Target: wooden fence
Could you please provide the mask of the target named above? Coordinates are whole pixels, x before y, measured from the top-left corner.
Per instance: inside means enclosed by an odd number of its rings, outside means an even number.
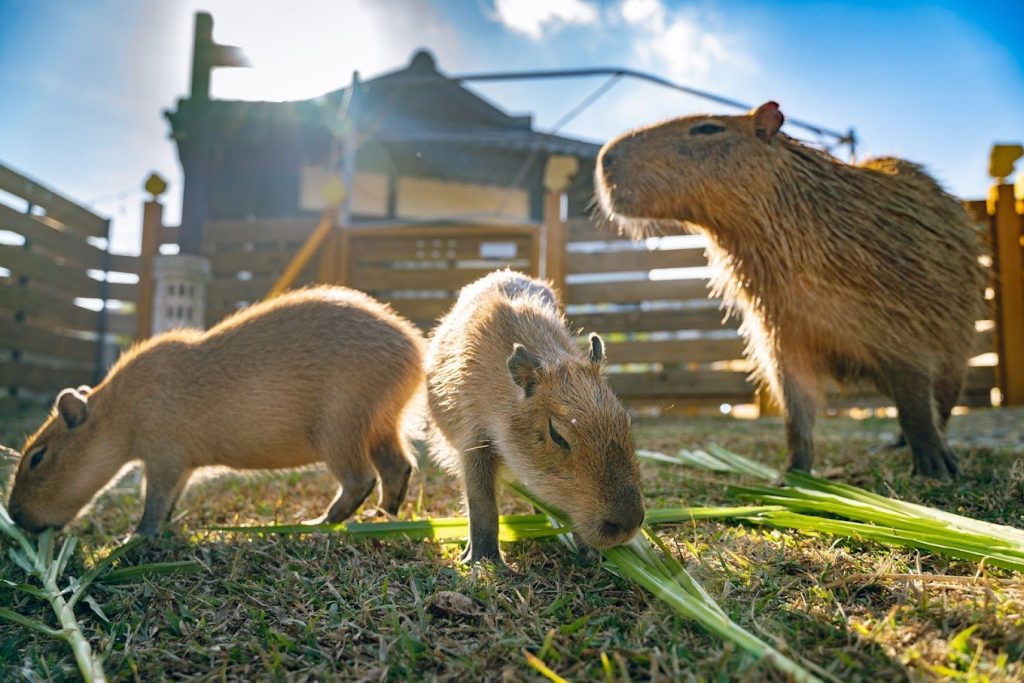
[[[538,273],[539,225],[503,225],[455,224],[449,222],[411,225],[373,225],[334,231],[319,248],[320,252],[299,272],[293,287],[314,282],[335,282],[357,288],[391,304],[400,313],[427,330],[451,306],[461,287],[493,270],[508,267],[534,274]],[[210,260],[213,278],[208,288],[207,323],[212,324],[237,309],[265,296],[316,228],[316,221],[269,221],[223,222],[208,224],[205,251]]]
[[[110,222],[38,182],[0,165],[0,189],[4,194],[0,207],[0,329],[0,387],[5,387],[0,406],[8,408],[27,402],[52,399],[54,391],[64,386],[93,383],[103,372],[109,359],[104,341],[134,337],[136,322],[130,303],[136,299],[136,286],[109,273],[137,274],[137,258],[110,254],[105,248]]]
[[[707,298],[704,248],[697,238],[675,235],[634,244],[584,219],[561,219],[561,198],[554,192],[547,199],[544,225],[468,224],[365,225],[343,229],[330,226],[316,256],[299,271],[295,284],[326,281],[357,287],[389,303],[426,330],[448,309],[461,287],[493,269],[507,267],[550,278],[559,289],[573,327],[601,332],[608,345],[610,384],[629,403],[668,409],[698,410],[757,403],[735,318],[726,319],[718,301]],[[161,205],[155,200],[145,203],[142,256],[111,255],[104,247],[109,222],[34,181],[0,166],[0,297],[0,386],[7,387],[0,408],[51,398],[60,387],[95,381],[122,345],[149,334],[153,299],[153,262],[162,244],[176,241],[176,228],[163,225]],[[965,405],[988,405],[993,394],[1001,394],[1004,404],[1024,404],[1024,212],[1007,185],[996,185],[989,200],[964,203],[988,238],[992,249],[991,319],[980,321],[975,359],[962,400]],[[214,222],[206,226],[203,250],[213,266],[206,307],[208,325],[265,296],[317,228],[315,219]],[[866,390],[830,393],[831,408],[882,406],[888,401]],[[108,274],[139,274],[138,285]]]

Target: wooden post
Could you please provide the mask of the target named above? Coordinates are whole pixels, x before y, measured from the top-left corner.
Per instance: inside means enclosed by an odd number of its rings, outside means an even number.
[[[562,192],[548,192],[545,197],[544,205],[545,247],[545,260],[546,264],[545,277],[552,282],[561,299],[565,301],[566,295],[565,281],[566,277],[566,267],[565,263],[568,238],[566,223],[561,214]]]
[[[566,223],[562,216],[562,198],[572,179],[579,170],[579,162],[575,157],[565,156],[552,156],[548,160],[545,170],[543,182],[546,193],[543,205],[543,219],[545,231],[545,277],[552,282],[563,303],[567,297],[566,284],[566,264],[568,237],[568,231]]]
[[[162,217],[163,205],[157,198],[144,203],[141,248],[139,260],[140,264],[136,306],[137,325],[136,340],[142,340],[152,336],[153,306],[155,294],[154,264],[162,241],[163,227]]]
[[[1017,212],[1013,186],[1005,183],[997,183],[991,187],[988,199],[993,265],[996,274],[995,287],[995,338],[999,360],[998,367],[999,385],[1002,395],[1002,405],[1024,405],[1024,248],[1022,244],[1022,216]]]
[[[332,232],[336,210],[328,207],[324,212],[320,222],[317,227],[296,254],[268,293],[265,298],[270,299],[279,295],[288,289],[293,283]]]
[[[317,283],[332,284],[336,282],[337,262],[336,244],[339,239],[339,231],[336,225],[326,237],[320,247],[320,252],[316,278]]]
[[[350,247],[351,243],[351,228],[343,227],[338,230],[334,245],[335,261],[335,283],[341,285],[345,286],[349,285],[351,276],[352,252]]]

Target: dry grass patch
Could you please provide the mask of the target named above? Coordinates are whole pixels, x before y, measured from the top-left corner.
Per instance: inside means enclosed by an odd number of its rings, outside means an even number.
[[[291,523],[320,514],[334,494],[333,480],[316,470],[242,477],[230,475],[201,482],[187,494],[169,536],[133,550],[126,559],[136,563],[194,559],[208,568],[205,573],[149,578],[140,583],[94,587],[93,592],[111,624],[82,611],[86,632],[113,679],[155,680],[163,678],[236,679],[487,680],[539,679],[522,652],[532,652],[559,675],[575,680],[616,680],[778,679],[780,675],[677,616],[647,592],[551,542],[525,541],[505,546],[514,575],[458,566],[458,547],[431,542],[349,541],[340,535],[259,536],[203,531],[213,525]],[[840,680],[1018,680],[1024,677],[1024,578],[1011,572],[858,541],[711,521],[660,528],[658,535],[737,623],[786,652],[807,659]],[[1010,449],[961,450],[964,476],[957,482],[932,486],[908,479],[909,454],[869,454],[893,422],[825,420],[819,430],[820,470],[867,489],[990,521],[1024,527],[1024,453]],[[784,460],[782,429],[777,421],[740,422],[721,418],[637,420],[638,446],[670,453],[713,441],[778,467]],[[135,484],[130,480],[108,492],[73,529],[82,542],[67,572],[87,570],[133,527],[142,511]],[[0,623],[0,679],[74,679],[74,663],[63,648],[12,624]],[[643,472],[649,507],[735,503],[725,495],[727,485],[754,481],[645,462]],[[400,516],[404,519],[459,514],[458,486],[434,467],[423,465]],[[467,616],[435,609],[431,598],[446,590],[470,597],[477,610]],[[45,620],[46,613],[18,594],[0,590],[0,605]],[[10,430],[33,428],[36,418],[3,423],[0,442],[12,442]],[[525,504],[509,493],[503,497],[503,512],[529,512]],[[0,574],[14,571],[9,558],[2,556]]]

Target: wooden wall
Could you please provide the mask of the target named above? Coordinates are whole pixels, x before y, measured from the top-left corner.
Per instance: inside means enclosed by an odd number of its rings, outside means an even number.
[[[539,228],[533,225],[465,225],[447,223],[441,224],[347,228],[344,246],[336,250],[344,262],[333,266],[334,277],[322,277],[322,255],[318,254],[300,274],[294,286],[330,279],[357,288],[393,305],[397,311],[427,330],[451,306],[461,287],[495,269],[509,267],[529,273],[537,273]],[[208,294],[207,323],[211,325],[243,305],[263,298],[316,226],[315,219],[288,221],[221,222],[208,225],[206,253],[211,260],[213,277]],[[323,245],[322,252],[335,249],[336,234]]]
[[[726,318],[719,301],[708,298],[707,281],[703,276],[686,279],[650,279],[649,271],[684,268],[704,268],[707,264],[703,247],[688,239],[671,238],[649,241],[648,247],[621,238],[608,228],[599,228],[585,218],[568,220],[564,296],[568,317],[574,327],[599,333],[606,339],[610,383],[618,394],[634,404],[654,404],[663,408],[709,406],[754,402],[754,387],[748,382],[742,342],[736,331],[738,320]]]
[[[0,200],[0,274],[0,407],[8,408],[39,401],[49,401],[61,387],[94,383],[107,357],[100,351],[100,331],[131,338],[136,330],[132,307],[118,304],[135,301],[135,284],[102,281],[104,271],[137,272],[137,258],[106,253],[108,220],[71,201],[51,189],[0,164],[0,189],[5,193]],[[105,312],[89,309],[89,302],[95,309],[103,299],[110,303]]]

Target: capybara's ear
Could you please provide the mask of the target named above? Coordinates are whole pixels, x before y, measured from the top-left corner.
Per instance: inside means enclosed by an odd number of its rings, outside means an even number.
[[[514,346],[514,351],[507,361],[508,368],[514,382],[525,390],[527,398],[533,394],[539,379],[538,371],[541,366],[539,359],[522,345],[517,343]]]
[[[91,387],[87,385],[81,385],[76,389],[79,393],[85,396],[89,395],[91,391]]]
[[[590,359],[592,363],[599,364],[603,363],[605,359],[605,351],[603,341],[597,333],[591,333],[589,339],[591,344]]]
[[[773,101],[769,101],[758,107],[752,114],[754,122],[754,129],[757,137],[764,140],[768,140],[775,136],[785,121],[784,115],[780,112],[778,103]]]
[[[70,429],[78,426],[86,420],[88,411],[86,397],[73,388],[69,388],[60,392],[56,401],[56,407],[58,412]]]

